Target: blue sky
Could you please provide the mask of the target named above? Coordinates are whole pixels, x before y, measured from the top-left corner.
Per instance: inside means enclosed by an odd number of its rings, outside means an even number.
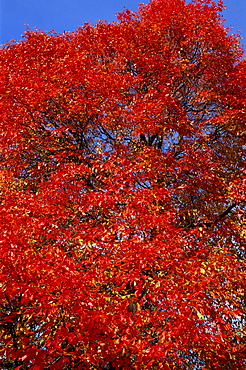
[[[11,39],[19,40],[23,31],[26,29],[24,24],[28,24],[31,29],[34,27],[47,31],[54,30],[58,32],[71,31],[75,29],[85,21],[93,23],[100,19],[110,21],[115,20],[115,13],[120,12],[124,7],[136,10],[140,1],[147,4],[148,0],[56,0],[0,0],[0,45]],[[227,20],[226,25],[228,26],[232,25],[235,31],[242,30],[243,42],[246,43],[246,0],[224,0],[224,4],[228,7],[224,12],[224,16]]]

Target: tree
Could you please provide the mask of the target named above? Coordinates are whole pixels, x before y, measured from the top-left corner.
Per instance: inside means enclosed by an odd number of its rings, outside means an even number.
[[[10,44],[0,50],[1,101],[1,209],[1,274],[0,297],[1,355],[1,369],[245,369],[245,248],[245,120],[246,64],[238,37],[229,34],[220,14],[223,8],[222,2],[196,0],[187,4],[182,0],[153,0],[147,5],[142,5],[136,13],[125,10],[114,23],[100,22],[93,26],[86,23],[74,32],[62,35],[28,30],[22,42]]]

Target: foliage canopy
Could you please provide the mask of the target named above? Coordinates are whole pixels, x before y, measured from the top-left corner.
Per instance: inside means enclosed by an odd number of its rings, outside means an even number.
[[[1,231],[0,336],[2,369],[192,369],[245,369],[245,248],[245,163],[246,65],[238,38],[229,34],[220,15],[224,4],[210,1],[153,0],[147,5],[142,5],[136,13],[125,10],[114,23],[85,24],[74,32],[63,34],[26,31],[24,41],[7,45],[0,52],[0,90],[1,196],[0,219]]]

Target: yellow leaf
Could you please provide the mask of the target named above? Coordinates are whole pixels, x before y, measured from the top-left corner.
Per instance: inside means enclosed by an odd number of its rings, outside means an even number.
[[[205,319],[203,314],[201,313],[197,310],[197,314],[198,318],[204,320]]]

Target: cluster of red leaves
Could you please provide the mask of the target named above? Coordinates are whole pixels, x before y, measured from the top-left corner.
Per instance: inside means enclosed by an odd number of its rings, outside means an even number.
[[[86,24],[72,33],[63,35],[27,31],[23,41],[6,46],[0,50],[0,82],[1,204],[0,208],[1,244],[0,318],[1,338],[0,360],[3,368],[30,369],[203,369],[245,369],[244,329],[245,319],[245,256],[244,252],[245,222],[245,166],[246,64],[237,38],[228,34],[219,14],[223,4],[210,1],[152,0],[149,5],[141,6],[138,13],[125,12],[119,15],[119,21],[111,23]]]

